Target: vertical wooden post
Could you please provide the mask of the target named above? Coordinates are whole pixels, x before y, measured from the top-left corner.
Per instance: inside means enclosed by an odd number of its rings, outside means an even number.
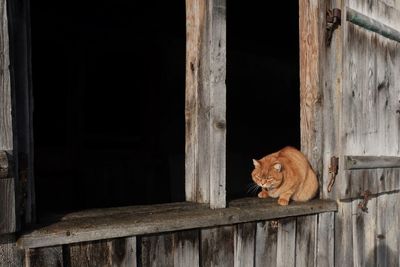
[[[13,151],[13,131],[12,112],[11,89],[9,65],[10,65],[9,56],[9,41],[8,32],[7,9],[5,0],[0,0],[0,151]],[[15,201],[14,182],[14,178],[9,176],[0,178],[0,234],[11,233],[16,231]]]
[[[186,200],[203,203],[210,203],[210,208],[225,208],[226,200],[225,186],[226,164],[225,150],[226,140],[226,88],[225,84],[226,70],[226,0],[211,0],[207,1],[197,0],[186,0],[186,27],[187,35],[186,58],[186,100],[185,109],[186,131],[185,164]]]

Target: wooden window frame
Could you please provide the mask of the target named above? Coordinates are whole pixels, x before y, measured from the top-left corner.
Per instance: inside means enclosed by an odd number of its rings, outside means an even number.
[[[53,218],[57,220],[44,226],[36,226],[19,236],[18,243],[23,247],[30,248],[111,238],[226,225],[254,221],[276,219],[286,217],[336,211],[337,207],[336,202],[319,199],[304,203],[293,203],[286,207],[277,206],[276,201],[253,198],[234,200],[227,207],[226,198],[226,57],[226,0],[186,0],[186,83],[185,116],[186,141],[185,148],[185,182],[186,202],[155,205],[125,207],[84,211]],[[302,150],[309,158],[313,166],[319,170],[321,166],[321,150],[314,149],[321,140],[317,127],[321,121],[319,100],[320,94],[319,63],[311,52],[320,51],[322,33],[319,30],[322,8],[318,6],[318,0],[310,1],[300,0],[300,15],[301,85],[301,136]],[[21,101],[20,105],[26,105],[24,116],[27,120],[27,125],[19,126],[31,132],[31,103]],[[33,197],[33,177],[28,176],[29,183],[22,185]],[[30,83],[23,86],[27,99],[31,93]],[[8,232],[14,232],[18,224],[14,218]],[[310,73],[317,73],[316,79],[310,79]],[[30,222],[33,217],[30,211],[26,222]],[[29,61],[30,57],[29,53],[23,57]],[[7,79],[8,72],[1,79]],[[33,200],[27,203],[33,207]],[[12,128],[11,123],[5,133]],[[31,142],[27,148],[31,152]],[[30,206],[24,210],[32,211]],[[11,90],[9,86],[2,90]],[[6,117],[11,114],[6,110]],[[7,62],[1,62],[5,67]],[[12,214],[16,214],[17,207]]]

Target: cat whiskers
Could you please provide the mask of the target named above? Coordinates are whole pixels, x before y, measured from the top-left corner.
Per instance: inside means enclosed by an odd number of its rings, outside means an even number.
[[[254,183],[249,183],[247,187],[248,187],[247,194],[251,194],[252,195],[256,193],[257,193],[258,189],[259,191],[260,186],[258,184]]]

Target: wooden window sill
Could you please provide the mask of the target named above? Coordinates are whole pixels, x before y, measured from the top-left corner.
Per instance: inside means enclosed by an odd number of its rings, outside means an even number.
[[[337,211],[337,204],[333,201],[316,199],[306,203],[291,202],[289,206],[281,207],[274,199],[243,198],[230,202],[228,208],[212,210],[207,205],[187,202],[142,206],[135,206],[114,208],[91,210],[67,214],[58,218],[56,222],[50,223],[44,226],[37,226],[32,230],[22,234],[18,240],[18,244],[24,248],[33,248],[112,238],[149,234],[190,229],[201,228],[263,220],[267,220],[295,216]]]

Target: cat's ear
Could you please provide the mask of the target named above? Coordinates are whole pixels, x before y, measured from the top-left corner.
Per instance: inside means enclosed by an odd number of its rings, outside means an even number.
[[[253,158],[253,163],[255,167],[259,167],[261,165],[260,162],[254,159]]]
[[[274,168],[277,172],[281,172],[282,168],[282,167],[281,163],[277,162],[276,162],[273,167],[274,167]]]

